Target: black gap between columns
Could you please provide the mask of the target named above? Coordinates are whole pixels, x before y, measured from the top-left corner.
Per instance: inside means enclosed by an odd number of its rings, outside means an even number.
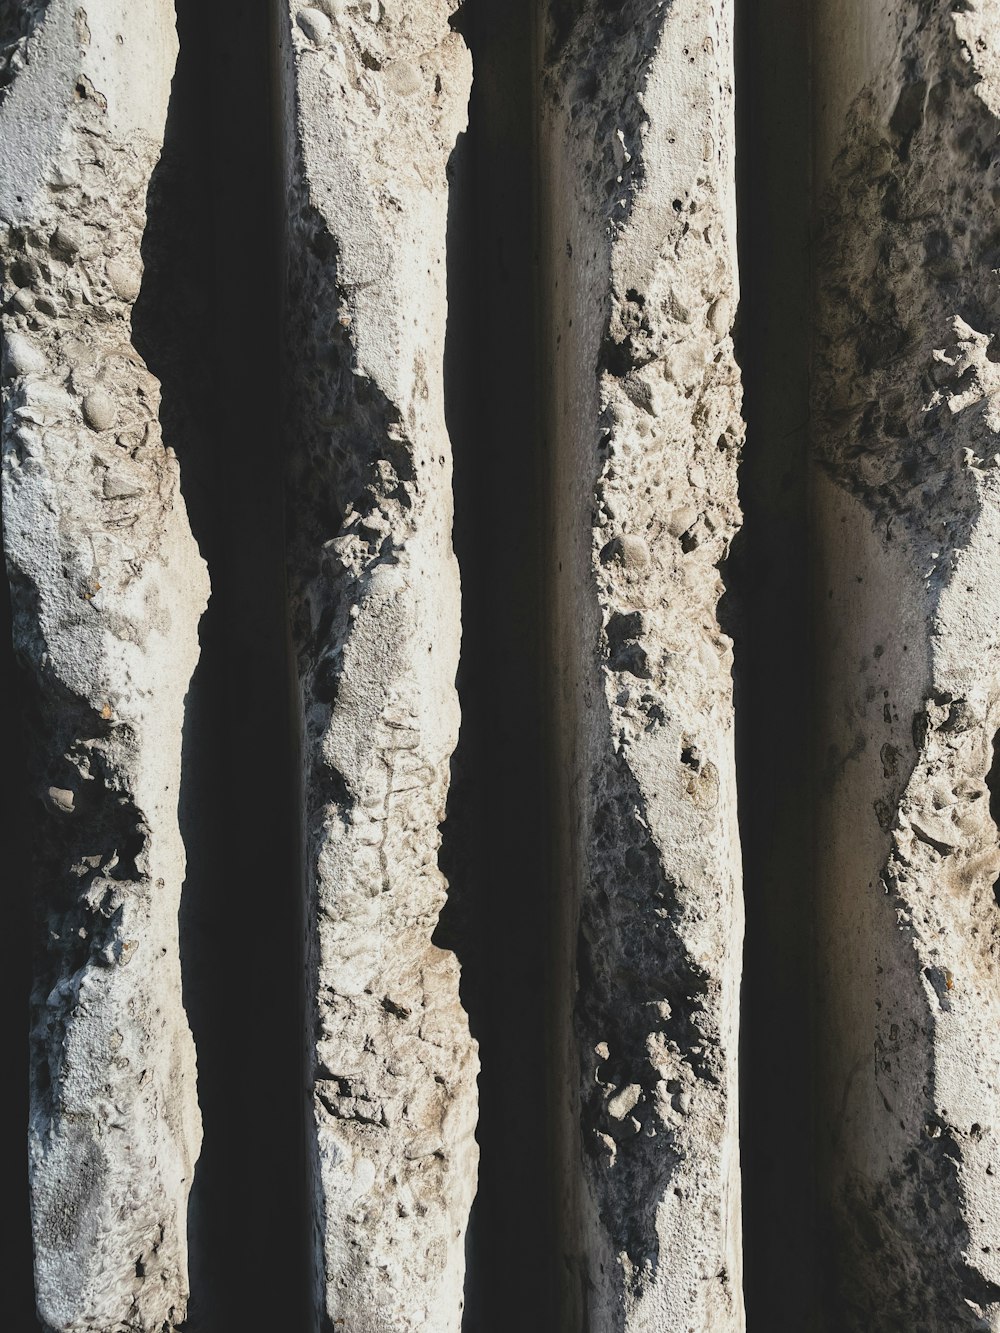
[[[29,1059],[28,1026],[34,933],[28,836],[39,824],[31,815],[24,719],[29,687],[13,652],[10,593],[5,571],[0,568],[0,735],[3,739],[4,761],[0,768],[0,845],[3,857],[5,959],[0,975],[0,1067],[4,1072],[5,1133],[0,1137],[0,1232],[4,1237],[6,1271],[5,1316],[11,1327],[24,1330],[40,1328],[35,1312],[30,1213],[27,1168],[27,1133],[29,1109]]]
[[[810,296],[809,209],[811,148],[808,5],[801,0],[736,0],[737,186],[742,297],[736,339],[744,380],[747,439],[739,481],[745,523],[726,573],[735,622],[737,772],[747,920],[742,997],[741,1098],[745,1285],[748,1333],[816,1329],[819,1317],[816,1282],[814,1087],[815,1083],[812,721],[813,707],[808,523],[808,448]]]
[[[536,201],[536,0],[468,0],[454,21],[471,49],[475,69],[468,127],[452,157],[448,247],[449,309],[445,369],[446,408],[455,461],[455,544],[462,575],[462,651],[458,683],[463,718],[440,857],[451,886],[436,941],[456,951],[463,967],[462,998],[480,1046],[479,1189],[469,1229],[465,1333],[547,1333],[555,1324],[547,1061],[550,865],[543,682],[544,488],[537,340],[538,284]]]
[[[280,442],[278,211],[281,206],[274,141],[272,5],[263,2],[176,0],[180,52],[171,95],[164,151],[150,189],[143,294],[134,319],[137,344],[162,385],[164,439],[179,455],[182,494],[212,582],[211,603],[200,625],[201,657],[187,700],[180,813],[188,867],[181,908],[181,947],[185,1003],[195,1038],[204,1139],[190,1203],[191,1333],[221,1333],[252,1328],[306,1329],[308,1284],[303,1134],[303,952],[284,571],[283,454]]]

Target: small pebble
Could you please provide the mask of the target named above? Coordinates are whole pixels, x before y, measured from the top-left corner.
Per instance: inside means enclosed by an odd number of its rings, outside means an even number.
[[[650,562],[650,555],[648,545],[644,539],[636,535],[626,534],[620,538],[620,561],[626,568],[638,571],[648,568]]]
[[[116,409],[114,401],[108,393],[100,388],[95,388],[86,397],[83,402],[83,415],[87,425],[96,431],[108,430],[115,424],[116,416]]]
[[[141,270],[136,266],[129,263],[119,256],[109,261],[106,269],[108,280],[114,292],[123,301],[134,301],[138,296],[140,291],[142,278]]]
[[[72,256],[78,253],[83,243],[83,236],[79,229],[64,223],[58,226],[52,237],[52,244],[54,248],[64,254]]]
[[[632,1084],[627,1086],[610,1099],[607,1106],[609,1114],[616,1120],[622,1120],[631,1112],[638,1102],[641,1094],[641,1089],[639,1085]]]
[[[15,375],[40,374],[46,369],[46,362],[42,353],[23,335],[13,332],[4,336],[3,345],[8,373]]]
[[[65,189],[79,184],[80,176],[78,166],[71,159],[56,165],[52,172],[51,183],[55,189]]]
[[[691,311],[672,288],[667,299],[666,306],[667,312],[672,319],[678,323],[687,324],[691,322]]]
[[[53,787],[48,788],[47,797],[50,808],[57,812],[70,814],[74,812],[75,806],[75,796],[72,790]]]
[[[672,512],[667,523],[668,532],[673,536],[678,538],[691,528],[698,518],[698,511],[692,506],[682,506]]]
[[[326,14],[317,9],[311,8],[303,8],[296,17],[298,25],[306,37],[317,46],[322,45],[332,37],[332,29],[330,21]]]
[[[400,96],[408,96],[419,92],[423,84],[422,76],[418,67],[407,61],[399,60],[391,63],[385,71],[385,81],[388,88]]]
[[[731,314],[730,305],[727,299],[723,297],[712,303],[708,311],[708,323],[714,335],[720,339],[728,334],[731,324]]]

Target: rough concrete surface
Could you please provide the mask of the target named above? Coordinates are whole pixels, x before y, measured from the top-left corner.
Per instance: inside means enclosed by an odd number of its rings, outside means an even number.
[[[463,1303],[465,1228],[476,1184],[476,1052],[459,999],[457,959],[431,942],[447,889],[436,859],[459,717],[454,681],[459,649],[460,589],[452,545],[451,451],[444,420],[442,362],[446,316],[447,167],[466,118],[472,65],[463,40],[448,26],[453,4],[352,4],[335,1],[320,7],[289,5],[284,35],[289,272],[292,476],[291,591],[302,710],[305,861],[311,930],[309,972],[311,1099],[318,1299],[329,1325],[365,1332],[459,1329]]]
[[[28,743],[7,753],[0,844],[34,900],[27,1202],[11,1189],[2,1219],[32,1238],[38,1324],[49,1333],[227,1333],[286,1314],[291,1333],[509,1333],[645,1333],[740,1333],[744,1327],[880,1333],[1000,1329],[1000,224],[1000,0],[766,0],[636,0],[320,0],[269,0],[238,33],[239,9],[182,7],[180,72],[173,0],[0,0],[0,362],[3,528],[14,655],[1,690]],[[744,910],[738,807],[745,834],[750,933],[744,1066],[737,1074]],[[218,589],[188,710],[209,576],[190,529],[182,482]],[[738,317],[736,142],[744,239],[754,296]],[[740,1152],[754,1237],[744,1311]],[[181,960],[203,1059],[204,1146]],[[466,721],[450,807],[460,649]],[[12,896],[7,949],[28,957]],[[10,1012],[0,1035],[16,1050],[26,1015]],[[733,43],[751,90],[736,101]],[[457,530],[449,426],[457,439]]]
[[[820,1021],[827,1057],[818,1124],[831,1262],[830,1327],[863,1330],[1000,1329],[1000,1194],[995,1183],[1000,1149],[1000,1077],[997,902],[1000,796],[995,745],[1000,723],[1000,564],[1000,373],[996,370],[1000,255],[996,218],[1000,97],[997,5],[898,3],[882,7],[833,1],[820,6],[820,70],[814,417],[821,676],[819,893]]]
[[[554,8],[547,28],[541,118],[545,256],[555,505],[554,590],[563,836],[565,997],[577,996],[564,1036],[568,1048],[563,1109],[568,1327],[598,1330],[735,1329],[742,1327],[736,1076],[742,906],[735,798],[731,643],[717,620],[721,567],[738,524],[736,466],[742,439],[739,380],[730,332],[736,303],[731,4],[680,0],[674,4],[585,5],[571,18]]]
[[[5,552],[12,589],[15,646],[29,678],[34,790],[45,809],[36,834],[35,890],[39,925],[31,1024],[30,1176],[38,1311],[51,1330],[163,1330],[183,1322],[187,1298],[186,1205],[200,1140],[193,1049],[181,1001],[176,917],[185,863],[177,823],[183,701],[197,655],[197,625],[208,595],[207,575],[190,535],[173,450],[162,441],[157,419],[159,388],[132,343],[129,319],[142,282],[141,246],[147,185],[158,155],[176,47],[170,3],[130,6],[126,0],[52,1],[49,5],[4,6],[8,53],[0,105],[0,261],[3,267],[3,488]]]

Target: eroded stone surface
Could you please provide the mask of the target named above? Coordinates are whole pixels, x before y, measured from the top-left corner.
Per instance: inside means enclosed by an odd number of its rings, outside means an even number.
[[[446,890],[436,859],[459,714],[454,684],[459,645],[459,582],[452,546],[451,454],[444,418],[442,363],[446,316],[447,166],[465,118],[472,68],[463,42],[448,24],[455,5],[439,0],[419,5],[328,2],[314,6],[289,5],[285,37],[291,394],[291,587],[301,700],[309,916],[314,1216],[320,1317],[358,1332],[459,1329],[463,1299],[465,1225],[475,1186],[475,1048],[458,998],[458,962],[431,942]]]
[[[824,60],[819,251],[815,392],[822,694],[819,872],[821,995],[820,1027],[827,1056],[821,1125],[825,1201],[834,1230],[837,1303],[829,1327],[872,1330],[1000,1329],[1000,1087],[997,878],[1000,873],[995,743],[1000,721],[1000,545],[1000,387],[994,346],[1000,318],[997,119],[1000,12],[995,4],[949,6],[897,2],[869,15],[870,6],[832,2],[822,7],[821,49],[833,50],[838,33],[864,32],[864,58],[842,66]]]
[[[3,270],[3,474],[4,542],[13,599],[15,647],[30,676],[35,791],[45,809],[34,838],[39,935],[32,1005],[30,1163],[36,1286],[40,1318],[53,1331],[165,1330],[184,1321],[187,1298],[187,1200],[200,1141],[193,1048],[182,1004],[176,917],[185,867],[177,810],[184,695],[197,657],[197,625],[208,595],[207,577],[188,528],[174,452],[160,438],[159,387],[131,342],[132,303],[139,291],[146,192],[159,150],[176,47],[171,5],[164,0],[137,8],[123,0],[53,1],[47,6],[24,6],[0,111],[0,260]]]
[[[545,280],[551,303],[546,342],[554,359],[549,402],[556,455],[555,620],[565,827],[567,934],[577,940],[566,987],[577,987],[563,1129],[570,1144],[565,1212],[570,1218],[567,1326],[599,1330],[736,1329],[742,1326],[736,1083],[736,1043],[742,911],[736,817],[730,641],[719,625],[720,568],[738,524],[736,465],[742,438],[739,379],[730,332],[737,296],[734,237],[731,7],[680,0],[672,5],[585,6],[571,23],[556,6],[549,29],[542,99],[543,235],[551,247]]]

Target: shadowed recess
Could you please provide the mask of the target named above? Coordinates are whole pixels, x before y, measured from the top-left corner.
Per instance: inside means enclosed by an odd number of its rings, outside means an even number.
[[[989,793],[989,806],[991,817],[1000,829],[1000,731],[994,737],[992,747],[993,761],[986,777],[986,782]],[[994,885],[994,897],[1000,907],[1000,878]]]
[[[469,1230],[466,1333],[539,1332],[554,1327],[547,1080],[548,977],[550,890],[542,655],[545,509],[536,330],[538,288],[535,203],[535,0],[467,0],[455,22],[472,51],[474,70],[469,127],[452,156],[448,247],[449,313],[445,369],[446,409],[455,462],[455,543],[462,576],[462,653],[458,679],[462,722],[440,860],[451,885],[436,942],[456,950],[463,967],[462,998],[480,1048],[480,1184]]]
[[[201,657],[187,700],[180,821],[189,864],[180,913],[184,998],[196,1044],[204,1139],[190,1203],[191,1333],[218,1333],[252,1327],[306,1328],[307,1273],[302,1120],[302,914],[295,837],[295,790],[284,579],[283,464],[278,428],[279,383],[277,229],[281,204],[274,168],[270,5],[176,0],[180,47],[161,162],[151,184],[149,220],[143,251],[147,272],[135,317],[136,343],[162,384],[163,441],[176,450],[193,532],[209,568],[213,595],[200,627]]]
[[[40,1327],[35,1317],[27,1165],[28,1077],[28,1004],[33,946],[31,884],[28,868],[28,832],[39,827],[28,785],[28,773],[23,732],[23,716],[27,699],[27,684],[14,658],[9,587],[5,576],[0,579],[0,731],[4,746],[4,762],[0,770],[0,845],[3,849],[5,962],[0,974],[0,1066],[5,1072],[5,1123],[8,1129],[0,1141],[0,1229],[3,1233],[6,1268],[5,1315],[11,1326],[26,1330]]]
[[[814,1097],[812,837],[810,720],[812,704],[807,462],[810,299],[809,208],[810,149],[808,12],[794,0],[750,0],[736,5],[736,100],[739,255],[742,293],[736,337],[737,355],[743,371],[747,437],[739,477],[744,526],[727,567],[726,619],[736,642],[736,728],[739,817],[744,865],[746,935],[741,1006],[741,1153],[743,1184],[745,1289],[748,1333],[781,1329],[812,1330],[819,1316],[815,1283]]]

